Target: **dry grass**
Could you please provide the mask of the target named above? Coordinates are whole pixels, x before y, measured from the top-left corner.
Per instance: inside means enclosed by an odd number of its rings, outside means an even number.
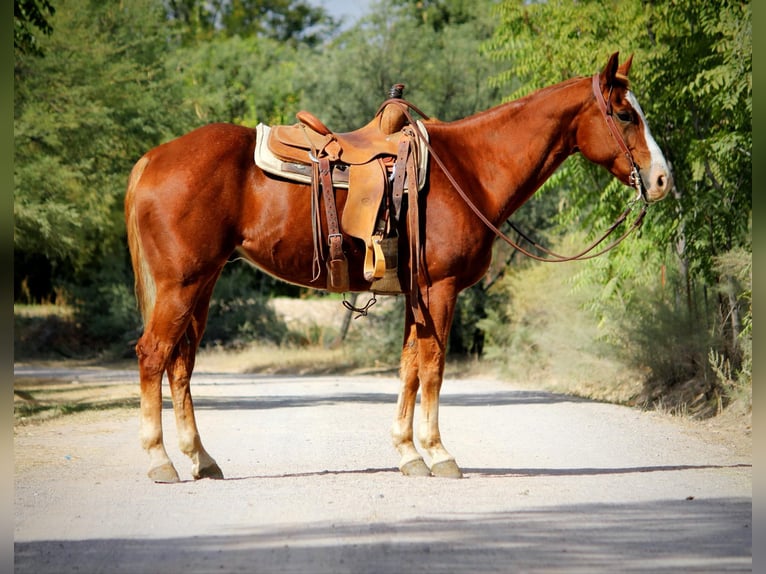
[[[350,320],[346,341],[342,342],[339,338],[344,321],[350,312],[346,310],[339,295],[305,299],[287,298],[273,298],[270,304],[289,329],[293,343],[284,345],[254,344],[233,351],[221,348],[208,348],[200,351],[196,368],[210,371],[276,374],[317,374],[367,372],[388,372],[398,367],[398,357],[376,356],[375,346],[361,352],[351,341],[372,340],[374,325],[367,319]],[[380,297],[372,312],[378,312],[388,308],[393,299]],[[360,295],[356,304],[363,307],[370,295]]]
[[[128,408],[137,408],[139,404],[139,387],[136,383],[112,384],[66,382],[59,379],[17,379],[14,383],[14,426],[33,424],[70,414],[87,411],[95,411]]]
[[[195,369],[213,372],[281,374],[316,374],[339,373],[352,371],[358,367],[348,356],[347,350],[342,347],[330,348],[319,345],[296,347],[283,347],[264,345],[252,345],[240,350],[232,351],[217,348],[200,351]]]

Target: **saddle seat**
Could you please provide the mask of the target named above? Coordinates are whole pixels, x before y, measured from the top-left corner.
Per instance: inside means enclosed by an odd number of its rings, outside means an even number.
[[[325,155],[330,162],[339,162],[349,165],[363,165],[380,156],[396,156],[400,137],[399,132],[404,125],[404,121],[399,122],[383,121],[388,119],[387,114],[379,112],[368,124],[352,132],[340,133],[333,132],[320,120],[308,111],[303,110],[295,114],[300,123],[287,126],[273,126],[268,144],[273,153],[284,160],[307,164]]]

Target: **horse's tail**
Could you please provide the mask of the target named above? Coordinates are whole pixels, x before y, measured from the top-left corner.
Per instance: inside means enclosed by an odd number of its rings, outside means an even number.
[[[138,225],[135,201],[135,191],[142,174],[149,161],[145,155],[134,166],[131,172],[125,198],[125,213],[128,244],[135,278],[135,293],[144,325],[148,321],[154,306],[156,297],[156,286],[151,271],[144,255]]]

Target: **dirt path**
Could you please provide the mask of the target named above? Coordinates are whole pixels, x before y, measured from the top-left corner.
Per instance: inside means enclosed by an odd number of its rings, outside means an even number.
[[[145,478],[147,460],[138,443],[138,418],[135,407],[83,412],[15,428],[15,550],[16,572],[28,573],[367,572],[711,572],[751,570],[752,466],[748,448],[705,439],[695,428],[660,415],[518,388],[492,380],[446,380],[440,414],[445,442],[467,474],[465,479],[407,479],[398,473],[389,434],[398,384],[394,378],[352,377],[283,377],[198,373],[193,384],[202,439],[227,476],[226,481],[190,481],[189,464],[177,450],[171,411],[165,409],[166,441],[184,483],[158,486]],[[87,375],[112,385],[136,381],[131,372],[103,373]],[[74,371],[67,377],[85,380]]]

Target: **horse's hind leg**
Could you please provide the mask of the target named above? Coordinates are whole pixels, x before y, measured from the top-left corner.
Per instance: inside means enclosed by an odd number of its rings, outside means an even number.
[[[215,461],[203,447],[196,423],[190,387],[190,381],[198,348],[206,323],[210,297],[215,280],[214,278],[198,299],[195,311],[185,333],[175,347],[167,368],[167,372],[173,403],[180,450],[193,461],[192,475],[196,479],[206,478],[223,479],[223,473]]]
[[[162,327],[173,323],[168,313],[169,306],[164,305],[159,297],[160,304],[155,306],[150,320],[136,346],[136,351],[139,363],[140,389],[141,393],[140,406],[141,411],[140,434],[142,446],[150,456],[148,476],[156,482],[177,482],[179,477],[167,453],[164,445],[162,425],[162,380],[163,374],[178,337]]]
[[[192,288],[183,289],[176,286],[157,289],[157,296],[143,334],[136,345],[136,352],[138,357],[141,392],[141,412],[140,435],[142,445],[149,455],[150,461],[148,476],[156,482],[178,482],[179,476],[168,455],[164,445],[162,425],[162,379],[164,371],[171,365],[171,361],[177,353],[176,348],[189,326],[196,297],[199,291]],[[176,365],[177,361],[173,360],[172,365]]]

